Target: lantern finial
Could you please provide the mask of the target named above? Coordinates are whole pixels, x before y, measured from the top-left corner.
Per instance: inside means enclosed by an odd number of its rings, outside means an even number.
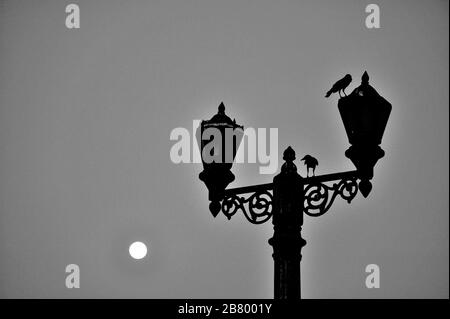
[[[368,85],[369,81],[369,77],[367,71],[365,71],[362,76],[361,83],[363,85]]]
[[[283,153],[283,160],[287,161],[285,162],[290,162],[294,161],[296,157],[295,156],[295,152],[290,145]]]
[[[283,153],[283,160],[285,160],[285,163],[282,165],[281,170],[282,173],[290,173],[298,171],[296,165],[292,162],[295,160],[296,156],[295,157],[295,152],[291,146],[289,146]]]
[[[221,102],[218,108],[218,114],[225,114],[225,107],[223,103],[224,102]]]

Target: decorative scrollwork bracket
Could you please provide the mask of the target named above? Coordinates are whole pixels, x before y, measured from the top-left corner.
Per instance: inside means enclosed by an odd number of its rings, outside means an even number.
[[[264,185],[259,185],[225,191],[225,196],[221,205],[222,211],[229,220],[238,210],[241,210],[248,221],[254,224],[261,224],[267,221],[272,217],[273,211],[273,196],[271,192],[271,188],[272,184],[262,184]],[[239,196],[239,194],[247,194],[251,192],[251,195]]]
[[[303,212],[307,215],[313,217],[317,217],[326,213],[330,208],[335,200],[338,196],[350,203],[356,195],[359,189],[357,182],[359,178],[358,171],[350,171],[348,172],[339,173],[303,178],[303,185],[304,199]],[[224,215],[230,220],[240,209],[248,221],[254,224],[262,224],[271,219],[273,212],[273,183],[270,183],[225,190],[225,195],[221,203],[221,209]],[[326,184],[336,180],[331,186]]]
[[[340,180],[331,186],[324,183],[331,181],[329,180],[320,181],[313,178],[312,177],[309,183],[305,184],[304,193],[304,207],[303,212],[307,215],[313,217],[317,217],[326,213],[330,208],[338,195],[343,199],[350,203],[356,195],[358,191],[357,174],[353,172],[348,172],[347,174],[343,173]],[[332,174],[336,177],[339,177],[338,174]]]

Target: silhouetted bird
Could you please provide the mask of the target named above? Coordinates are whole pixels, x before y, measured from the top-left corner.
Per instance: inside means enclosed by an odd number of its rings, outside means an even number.
[[[307,178],[309,175],[309,170],[311,167],[312,171],[312,174],[314,177],[315,173],[315,169],[317,165],[318,167],[318,160],[310,155],[306,155],[300,160],[303,161],[304,161],[304,163],[307,167]]]
[[[328,97],[333,93],[334,93],[338,92],[340,97],[342,97],[341,96],[340,92],[343,91],[343,92],[346,96],[345,91],[345,87],[346,89],[351,82],[352,80],[352,78],[350,74],[346,74],[343,78],[336,82],[332,87],[326,94],[325,97],[329,98]]]

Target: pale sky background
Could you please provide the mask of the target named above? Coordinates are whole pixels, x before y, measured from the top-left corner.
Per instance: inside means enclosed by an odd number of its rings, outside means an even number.
[[[192,119],[209,119],[223,100],[228,114],[246,127],[279,128],[279,160],[289,144],[296,150],[299,173],[306,174],[298,159],[309,152],[320,160],[317,175],[354,169],[344,153],[349,146],[337,108],[338,97],[323,98],[327,89],[347,72],[354,76],[348,92],[359,84],[362,73],[367,69],[371,83],[394,107],[381,145],[387,155],[376,165],[373,191],[366,200],[359,194],[350,205],[338,198],[330,212],[319,218],[306,217],[303,229],[302,291],[302,298],[449,298],[449,34],[448,1],[376,1],[381,10],[381,29],[365,28],[365,7],[372,1],[306,1],[228,0],[76,1],[81,11],[81,29],[65,29],[65,7],[71,1],[0,1],[0,298],[273,298],[273,263],[268,239],[272,236],[272,224],[253,226],[239,213],[230,222],[221,214],[215,220],[209,212],[206,188],[198,178],[201,164],[173,164],[169,159],[171,129],[192,126]],[[257,164],[238,164],[232,169],[237,178],[231,187],[270,182],[273,176],[259,174]],[[66,264],[79,264],[81,272],[80,290],[65,288]],[[377,263],[381,270],[380,289],[365,288],[366,264]],[[128,245],[138,239],[149,245],[149,256],[136,262],[128,256]]]

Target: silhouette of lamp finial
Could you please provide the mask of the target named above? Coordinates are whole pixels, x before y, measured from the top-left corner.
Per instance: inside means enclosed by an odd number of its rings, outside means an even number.
[[[283,160],[285,160],[287,162],[293,162],[295,160],[296,156],[295,157],[295,152],[290,145],[283,153]]]
[[[368,71],[365,71],[362,76],[361,80],[361,84],[364,85],[368,85],[369,83],[369,76],[367,72]]]
[[[218,114],[225,114],[225,107],[223,102],[221,102],[218,108]]]
[[[283,153],[283,160],[286,162],[282,165],[281,170],[281,172],[284,173],[290,173],[298,171],[296,165],[292,162],[296,159],[295,152],[290,145]]]

